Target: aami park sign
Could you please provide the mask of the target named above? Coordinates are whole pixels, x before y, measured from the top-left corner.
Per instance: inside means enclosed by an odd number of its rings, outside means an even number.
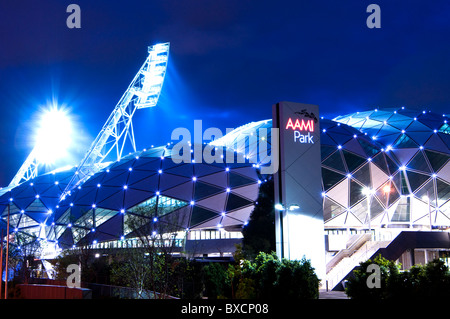
[[[322,194],[319,107],[314,105],[290,102],[281,102],[273,105],[273,127],[279,129],[279,170],[274,174],[275,190],[276,216],[275,222],[276,230],[276,241],[277,255],[281,258],[285,258],[293,260],[298,260],[304,257],[310,261],[320,279],[325,282],[325,245]]]

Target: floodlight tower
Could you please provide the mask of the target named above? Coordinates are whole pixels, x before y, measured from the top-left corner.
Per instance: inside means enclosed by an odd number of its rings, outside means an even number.
[[[31,152],[14,177],[11,181],[7,188],[12,188],[16,186],[25,181],[35,178],[38,174],[38,172],[39,162],[36,155],[37,151],[35,147]]]
[[[98,171],[104,166],[103,162],[111,152],[115,153],[115,159],[120,160],[127,141],[129,141],[134,151],[136,151],[135,139],[132,122],[132,117],[137,109],[152,107],[156,106],[160,95],[165,76],[169,53],[169,43],[162,43],[148,47],[148,57],[121,98],[79,165],[74,175],[62,194],[61,201],[72,190]]]

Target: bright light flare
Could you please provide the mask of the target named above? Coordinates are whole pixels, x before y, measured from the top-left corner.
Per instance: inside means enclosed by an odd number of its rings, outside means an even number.
[[[71,146],[73,129],[72,123],[67,111],[54,107],[47,110],[44,110],[40,116],[35,139],[35,146],[34,150],[36,153],[36,158],[42,163],[49,164],[53,163],[57,160],[67,156],[69,147]]]

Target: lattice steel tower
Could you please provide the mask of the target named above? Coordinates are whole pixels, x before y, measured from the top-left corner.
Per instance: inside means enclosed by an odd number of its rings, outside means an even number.
[[[121,98],[79,165],[74,175],[61,196],[61,200],[75,188],[101,169],[103,162],[111,152],[115,152],[115,160],[120,160],[125,146],[128,140],[134,152],[136,149],[135,139],[132,122],[132,118],[137,109],[152,107],[156,106],[161,92],[165,76],[169,53],[169,43],[160,43],[152,46],[148,48],[148,57]]]

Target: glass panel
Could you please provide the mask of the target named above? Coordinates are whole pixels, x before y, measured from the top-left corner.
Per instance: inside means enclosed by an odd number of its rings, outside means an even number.
[[[405,198],[401,198],[399,203],[392,217],[391,221],[394,222],[409,222],[410,220],[410,198],[408,197],[403,197]]]
[[[379,149],[378,149],[372,144],[366,141],[361,138],[358,138],[358,141],[361,146],[364,150],[366,152],[367,156],[372,157],[380,151]]]
[[[354,216],[363,224],[367,222],[367,211],[368,213],[367,206],[367,199],[365,199],[359,203],[352,208],[351,211]]]
[[[400,179],[401,194],[405,195],[409,195],[410,193],[410,191],[407,182],[405,171],[401,171],[396,175],[401,178]],[[413,177],[414,177],[415,173],[409,172],[408,173],[409,175]],[[416,186],[416,183],[418,182],[413,182],[413,186]]]
[[[38,199],[37,199],[31,203],[26,209],[27,212],[34,212],[32,211],[40,212],[44,212],[48,211],[48,210],[44,204]]]
[[[385,183],[377,190],[377,191],[376,195],[384,207],[388,206],[391,201],[391,197],[394,196],[397,192],[393,183],[389,181]]]
[[[65,224],[67,224],[71,222],[70,216],[71,216],[70,212],[70,208],[68,208],[64,213],[57,221],[56,223]]]
[[[353,174],[354,178],[356,179],[366,186],[370,186],[371,184],[370,171],[369,164],[365,164],[367,165],[364,165]]]
[[[395,202],[396,202],[400,195],[397,188],[393,185],[391,185],[391,192],[389,196],[389,206],[390,206]]]
[[[21,211],[20,210],[14,203],[10,203],[12,204],[9,204],[9,214],[17,213]],[[8,214],[8,206],[7,204],[2,214],[2,216],[7,216]]]
[[[402,134],[395,143],[394,142],[393,148],[415,148],[419,146],[411,139],[405,134]]]
[[[439,132],[447,134],[450,134],[450,125],[446,123],[444,124],[440,127]]]
[[[412,192],[416,191],[419,187],[427,181],[430,177],[426,175],[413,172],[409,171],[407,171],[408,180],[411,188]]]
[[[128,212],[132,212],[134,214],[147,217],[149,218],[155,216],[156,212],[157,201],[157,197],[153,197],[149,199],[129,209],[128,208]]]
[[[214,217],[220,216],[218,214],[203,208],[196,206],[194,206],[192,212],[190,227],[197,225],[210,219]]]
[[[16,225],[18,225],[21,214],[11,214],[9,215],[10,225],[12,227],[19,227]],[[8,217],[9,216],[3,216],[3,220],[7,223]]]
[[[241,197],[233,194],[229,192],[226,207],[226,212],[231,211],[238,208],[252,204],[252,202]]]
[[[450,185],[437,179],[436,182],[437,186],[438,198],[438,205],[440,206],[444,204],[450,197]]]
[[[395,173],[399,168],[399,167],[389,156],[385,156],[386,161],[389,171],[391,175]]]
[[[327,198],[325,198],[324,209],[324,220],[326,221],[337,216],[346,211],[346,209],[340,205],[331,200]]]
[[[448,161],[449,157],[450,156],[442,154],[435,152],[426,150],[425,152],[429,161],[430,161],[431,166],[435,172],[437,171]]]
[[[346,171],[346,170],[339,151],[338,151],[334,153],[331,156],[323,162],[323,165],[327,166],[334,169],[344,172]]]
[[[65,230],[66,228],[66,226],[55,226],[56,239],[57,238],[59,238]]]
[[[171,198],[170,197],[160,196],[158,201],[157,216],[162,216],[167,214],[178,209],[187,205],[187,203],[186,202]]]
[[[350,206],[352,206],[363,198],[366,196],[363,193],[363,186],[359,185],[359,184],[352,180],[350,182]]]
[[[211,185],[202,183],[198,181],[196,183],[195,181],[194,199],[196,200],[202,198],[225,191],[225,190]],[[231,173],[230,175],[230,181],[231,179]]]
[[[20,222],[18,226],[19,228],[28,227],[36,226],[39,224],[36,221],[29,217],[24,214],[23,214],[20,220]]]
[[[329,155],[335,151],[336,151],[336,147],[332,147],[324,145],[321,145],[321,156],[322,160],[329,156]]]
[[[94,211],[90,210],[89,211],[79,218],[75,223],[78,226],[84,227],[89,229],[90,230],[94,225],[94,221],[93,212]]]
[[[237,174],[230,173],[229,176],[229,182],[230,187],[236,187],[249,184],[255,183],[255,181]]]
[[[430,205],[435,206],[436,204],[436,198],[435,193],[433,180],[431,180],[428,182],[421,188],[416,192],[415,196],[424,202],[428,204],[428,196],[430,199]]]
[[[409,163],[407,166],[412,169],[425,172],[431,172],[431,171],[425,158],[423,154],[419,151]]]
[[[71,227],[72,231],[75,244],[76,243],[78,242],[86,236],[90,231],[90,228],[89,230],[87,229],[75,227]]]
[[[388,175],[390,175],[385,159],[385,156],[382,154],[384,153],[381,153],[373,158],[372,157],[372,162],[385,173]]]
[[[340,181],[345,178],[346,178],[344,175],[334,172],[325,168],[322,168],[322,177],[324,189],[326,191],[337,184]]]
[[[97,208],[95,211],[95,227],[97,227],[105,222],[117,214],[119,212],[106,209],[101,209]]]
[[[384,208],[383,207],[374,196],[371,201],[371,212],[370,210],[371,219],[373,219],[379,215],[380,213],[384,212]]]
[[[363,164],[363,163],[367,160],[361,157],[344,150],[343,153],[349,172],[353,172],[356,168]]]

